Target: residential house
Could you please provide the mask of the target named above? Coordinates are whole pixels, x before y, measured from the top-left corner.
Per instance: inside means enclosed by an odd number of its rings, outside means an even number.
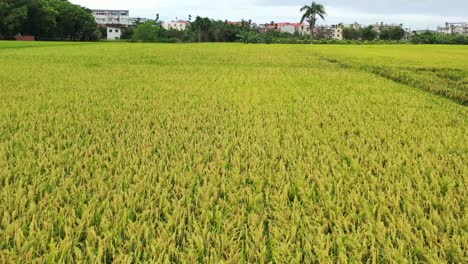
[[[260,28],[259,26],[261,32],[266,32],[271,30],[278,31],[279,31],[279,29],[278,24],[272,21],[271,23],[261,24],[260,23]]]
[[[263,24],[260,25],[260,30],[263,32],[270,31],[268,30],[273,30],[278,32],[294,34],[300,32],[300,29],[303,24],[299,23],[283,22],[278,23],[272,22],[271,23]]]
[[[187,29],[190,23],[189,21],[177,20],[179,21],[166,22],[162,23],[162,27],[167,30],[173,29],[174,30],[183,31]]]
[[[299,33],[300,29],[302,25],[302,23],[291,23],[287,22],[285,23],[279,23],[278,26],[280,32],[293,34],[298,33]]]
[[[314,35],[318,38],[326,39],[341,40],[343,39],[343,33],[344,25],[340,23],[341,24],[329,25],[324,25],[318,26],[314,28]]]
[[[314,28],[314,34],[316,38],[329,39],[342,40],[343,38],[343,32],[344,26],[341,22],[340,24],[332,25],[319,25],[315,27]],[[298,25],[298,30],[297,32],[302,35],[310,35],[310,28],[308,24],[303,23]]]
[[[403,24],[385,24],[382,22],[380,23],[378,23],[371,25],[374,31],[378,32],[379,34],[383,29],[398,28],[403,28]]]
[[[125,27],[112,26],[108,26],[106,27],[107,31],[107,39],[110,40],[119,40],[121,37],[123,31]]]
[[[98,25],[104,28],[106,28],[107,32],[107,40],[116,40],[121,38],[122,32],[128,26],[132,25],[132,22],[129,16],[129,10],[104,10],[100,9],[98,10],[92,10],[92,13]]]
[[[468,36],[468,22],[464,22],[450,23],[448,22],[444,25],[446,26],[438,27],[437,31],[442,34],[457,34],[461,35]]]
[[[301,35],[310,35],[310,29],[308,24],[304,23],[303,23],[299,25],[298,32]]]
[[[352,23],[354,24],[345,25],[346,28],[357,29],[361,29],[362,27],[362,25],[357,22]]]

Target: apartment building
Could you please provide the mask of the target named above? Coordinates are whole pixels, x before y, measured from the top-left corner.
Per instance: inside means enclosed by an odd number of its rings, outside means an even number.
[[[129,10],[104,10],[101,9],[97,10],[92,10],[92,13],[98,25],[107,29],[107,40],[117,40],[121,38],[122,32],[128,26],[132,25],[132,22],[129,16]]]
[[[468,36],[468,22],[463,22],[451,23],[447,22],[445,25],[445,26],[438,27],[437,31],[442,34],[458,34],[466,36]]]
[[[132,22],[129,15],[129,11],[127,10],[92,10],[92,13],[96,20],[96,22],[100,25],[119,25],[128,26],[132,25]]]
[[[315,27],[314,28],[314,35],[316,38],[342,40],[343,38],[343,32],[344,26],[340,23],[341,24],[329,25],[319,25]],[[310,28],[308,24],[304,23],[298,25],[298,30],[297,32],[302,35],[310,35]]]

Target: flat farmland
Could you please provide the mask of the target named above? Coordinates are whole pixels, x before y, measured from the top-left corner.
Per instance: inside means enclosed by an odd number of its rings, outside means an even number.
[[[373,46],[198,44],[74,43],[30,43],[0,42],[0,262],[19,263],[29,262],[206,263],[308,263],[467,262],[468,198],[468,46],[377,45]]]

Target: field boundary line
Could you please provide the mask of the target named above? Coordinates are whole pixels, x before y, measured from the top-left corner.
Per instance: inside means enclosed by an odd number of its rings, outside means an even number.
[[[416,67],[389,67],[375,66],[360,64],[356,64],[356,65],[318,54],[315,55],[319,58],[319,60],[332,64],[337,65],[341,68],[346,69],[352,69],[370,73],[392,81],[396,83],[405,85],[436,95],[446,98],[464,106],[468,106],[468,86],[466,83],[468,80],[468,73],[461,69],[451,68],[438,68]],[[438,85],[433,83],[429,84],[420,81],[420,75],[414,78],[410,75],[424,72],[435,73],[439,71],[444,71],[460,73],[465,76],[465,80],[461,81],[460,87]],[[437,79],[442,79],[441,83],[446,82],[455,82],[451,79],[443,79],[436,75],[432,76]]]

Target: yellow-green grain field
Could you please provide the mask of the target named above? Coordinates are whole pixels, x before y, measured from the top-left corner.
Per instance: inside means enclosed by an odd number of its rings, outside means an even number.
[[[468,46],[341,46],[295,45],[82,43],[30,43],[0,42],[0,263],[348,263],[446,263],[468,263],[468,110],[466,103],[468,88]]]

